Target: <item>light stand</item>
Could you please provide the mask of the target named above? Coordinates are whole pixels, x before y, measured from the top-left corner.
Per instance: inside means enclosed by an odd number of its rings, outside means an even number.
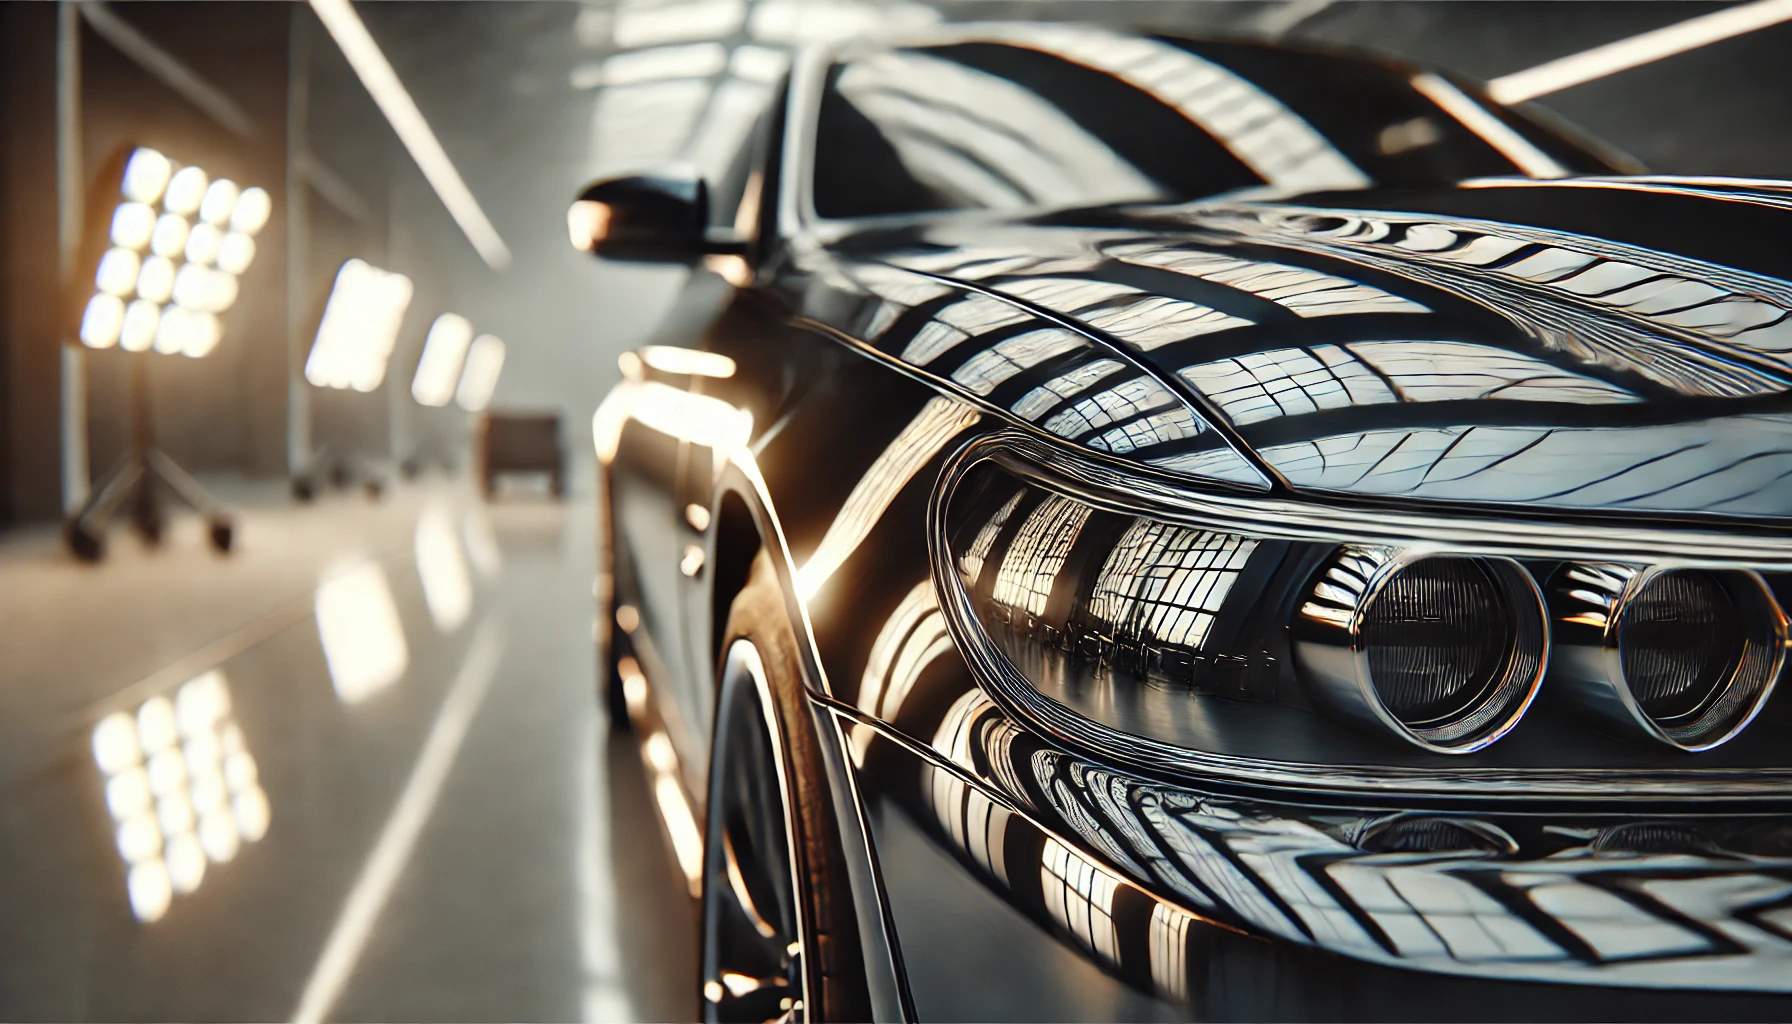
[[[147,352],[133,357],[131,376],[132,428],[129,450],[92,495],[84,507],[67,521],[64,537],[71,551],[83,561],[96,562],[104,556],[106,526],[127,498],[131,499],[132,520],[141,536],[152,545],[160,542],[165,526],[157,484],[158,480],[206,520],[210,542],[218,552],[229,552],[234,538],[234,523],[223,506],[195,478],[154,445]]]
[[[119,348],[131,354],[131,439],[126,455],[65,527],[65,541],[76,556],[89,562],[103,558],[107,523],[128,498],[137,530],[152,544],[160,542],[164,527],[158,482],[205,518],[212,547],[227,553],[233,543],[233,523],[225,509],[188,473],[155,446],[148,362],[151,352],[201,358],[215,350],[223,331],[219,317],[236,302],[240,278],[256,255],[253,237],[267,223],[273,207],[267,191],[258,187],[242,188],[227,178],[213,178],[195,164],[180,165],[152,148],[121,146],[96,180],[87,205],[79,270],[67,284],[74,334],[89,349]]]

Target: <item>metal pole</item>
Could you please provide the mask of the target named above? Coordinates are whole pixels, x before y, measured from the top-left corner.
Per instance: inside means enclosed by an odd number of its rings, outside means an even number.
[[[84,209],[82,158],[80,54],[80,22],[78,4],[71,0],[61,0],[57,14],[56,123],[59,285],[66,295],[78,261]],[[85,368],[82,350],[65,336],[66,326],[59,326],[60,356],[60,434],[62,503],[66,514],[75,514],[85,506],[90,486],[87,445]]]
[[[286,168],[287,268],[287,390],[288,406],[287,465],[289,478],[307,471],[312,461],[310,394],[303,376],[306,348],[304,333],[309,307],[307,269],[309,243],[308,190],[305,167],[308,159],[309,13],[303,4],[291,7],[287,105]]]

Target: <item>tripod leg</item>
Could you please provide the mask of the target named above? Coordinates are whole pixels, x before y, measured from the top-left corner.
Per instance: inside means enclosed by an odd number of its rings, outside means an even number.
[[[207,518],[223,515],[223,507],[201,484],[171,459],[158,449],[151,449],[147,454],[148,469],[169,486],[180,499]]]
[[[195,479],[170,458],[158,449],[151,449],[147,454],[148,468],[175,492],[177,496],[201,514],[207,521],[209,538],[214,548],[221,552],[229,552],[235,539],[233,522],[221,504]]]
[[[79,512],[68,520],[65,529],[65,539],[73,553],[84,561],[96,561],[104,555],[104,532],[107,524],[125,498],[142,482],[144,465],[128,454],[116,466]]]

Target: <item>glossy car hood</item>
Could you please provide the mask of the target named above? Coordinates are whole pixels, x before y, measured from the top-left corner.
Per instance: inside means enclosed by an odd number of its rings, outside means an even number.
[[[981,331],[960,321],[956,336],[930,346],[913,343],[922,324],[895,341],[855,335],[947,381],[965,384],[964,367],[999,361],[1008,377],[978,396],[1047,431],[1120,455],[1165,451],[1142,461],[1193,477],[1242,482],[1264,477],[1297,490],[1425,501],[1776,519],[1792,516],[1792,198],[1791,186],[1736,181],[1591,180],[1560,183],[1494,182],[1434,191],[1365,191],[1282,199],[1091,211],[1022,220],[964,218],[846,237],[830,251],[877,292],[951,291],[930,308],[993,298],[1038,320]],[[996,349],[1044,322],[1089,339],[1086,352],[1046,346],[1002,357]],[[1152,425],[1185,401],[1197,411],[1194,427],[1174,426],[1166,447]],[[907,356],[952,353],[943,366]]]

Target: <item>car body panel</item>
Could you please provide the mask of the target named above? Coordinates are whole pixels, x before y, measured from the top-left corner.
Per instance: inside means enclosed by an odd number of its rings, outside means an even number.
[[[801,192],[784,176],[780,204],[761,219],[790,229],[740,289],[698,270],[679,322],[654,341],[728,357],[728,374],[666,374],[638,364],[593,422],[611,518],[615,603],[639,610],[631,637],[696,804],[702,802],[722,626],[743,554],[769,551],[786,599],[820,736],[852,886],[880,1018],[1784,1019],[1792,986],[1792,825],[1783,802],[1493,800],[1303,795],[1116,766],[1015,717],[984,694],[946,624],[930,567],[929,513],[943,469],[963,446],[997,431],[1021,429],[1062,458],[1168,490],[1355,510],[1703,527],[1777,538],[1792,510],[1791,249],[1792,185],[1703,179],[1486,181],[1459,188],[1235,195],[1195,203],[806,224],[787,202]],[[799,94],[791,146],[807,144]]]

